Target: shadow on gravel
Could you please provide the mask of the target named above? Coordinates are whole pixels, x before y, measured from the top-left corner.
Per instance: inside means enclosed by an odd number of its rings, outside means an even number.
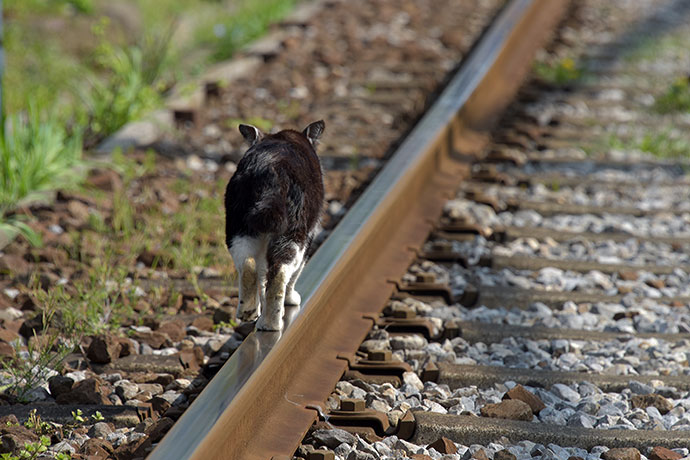
[[[603,70],[614,66],[620,59],[625,57],[652,39],[661,37],[686,24],[690,21],[690,2],[686,0],[669,0],[662,6],[653,10],[653,14],[647,16],[639,20],[623,33],[618,36],[616,40],[612,40],[598,48],[598,54],[615,57],[607,62],[600,65]]]

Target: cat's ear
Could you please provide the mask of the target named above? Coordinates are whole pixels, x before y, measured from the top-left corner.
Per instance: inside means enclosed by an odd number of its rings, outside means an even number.
[[[252,125],[239,124],[239,130],[243,137],[248,142],[250,146],[253,146],[263,138],[263,133],[259,129]]]
[[[313,146],[317,146],[316,145],[323,132],[325,128],[325,124],[323,120],[319,120],[308,125],[303,131],[303,133],[308,139]]]

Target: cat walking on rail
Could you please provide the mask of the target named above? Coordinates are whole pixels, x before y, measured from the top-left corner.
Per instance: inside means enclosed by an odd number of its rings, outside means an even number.
[[[324,191],[321,167],[316,151],[317,142],[326,127],[322,120],[310,124],[302,132],[286,129],[274,134],[264,134],[254,126],[241,124],[238,128],[250,147],[238,164],[237,169],[227,185],[225,196],[226,222],[226,242],[238,274],[239,286],[239,303],[236,316],[239,321],[250,321],[257,319],[256,330],[278,331],[283,328],[284,305],[300,305],[301,299],[295,289],[295,284],[305,264],[305,254],[314,236],[324,200]]]

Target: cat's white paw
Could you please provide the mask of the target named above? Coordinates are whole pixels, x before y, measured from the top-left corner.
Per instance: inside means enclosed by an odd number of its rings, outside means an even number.
[[[283,327],[283,322],[282,317],[270,317],[273,315],[262,315],[259,319],[256,324],[256,330],[261,331],[281,331]]]
[[[297,306],[301,305],[301,298],[300,294],[296,291],[294,290],[290,290],[292,291],[287,292],[285,298],[285,302],[283,303],[287,306]]]
[[[258,310],[256,306],[252,307],[245,307],[244,305],[240,305],[236,313],[236,319],[241,322],[248,322],[256,320],[258,316]]]

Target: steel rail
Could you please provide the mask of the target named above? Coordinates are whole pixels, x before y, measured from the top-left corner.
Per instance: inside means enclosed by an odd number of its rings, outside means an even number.
[[[402,248],[419,247],[432,229],[431,220],[439,216],[444,202],[468,171],[467,155],[477,155],[487,139],[486,132],[512,98],[529,69],[535,51],[547,39],[566,9],[568,0],[510,0],[478,41],[436,102],[424,116],[367,189],[307,264],[297,287],[305,301],[301,311],[293,309],[287,313],[286,330],[282,333],[255,332],[251,333],[150,455],[149,459],[269,459],[292,454],[317,415],[316,409],[324,402],[347,366],[346,356],[356,351],[372,325],[371,317],[378,315],[393,290],[390,280],[402,276],[415,254]]]

